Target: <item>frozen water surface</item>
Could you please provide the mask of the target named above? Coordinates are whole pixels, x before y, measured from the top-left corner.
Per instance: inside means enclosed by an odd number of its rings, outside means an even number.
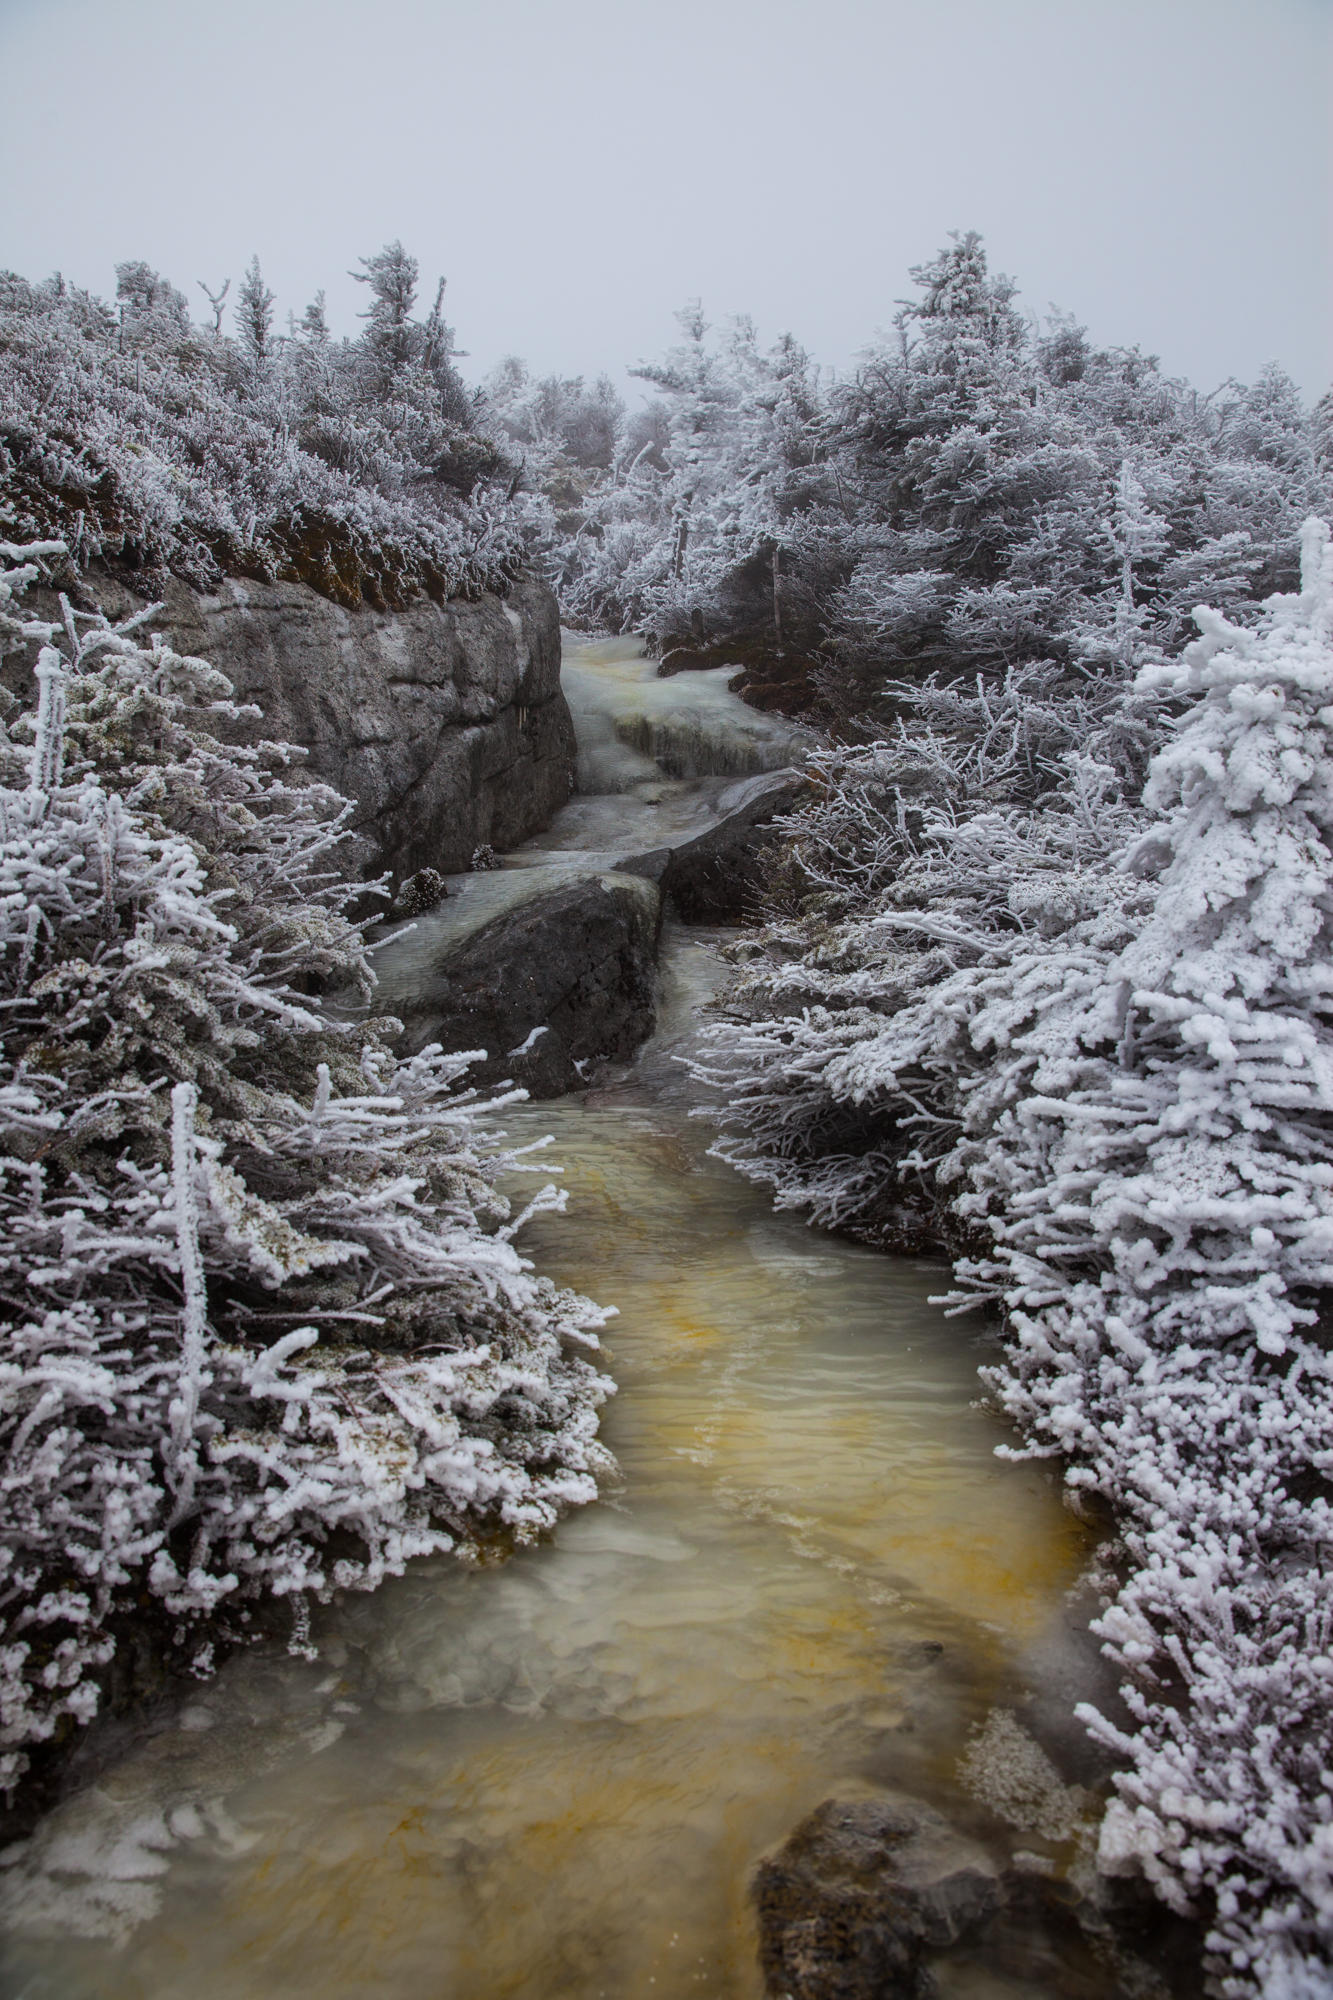
[[[566,646],[561,682],[574,717],[579,749],[578,791],[597,794],[633,792],[640,784],[659,785],[663,773],[678,781],[714,775],[747,775],[797,764],[818,739],[813,732],[783,718],[751,709],[728,689],[736,670],[725,666],[661,677],[638,639],[624,638]]]
[[[604,1424],[624,1483],[539,1546],[481,1571],[425,1560],[371,1597],[351,1596],[314,1616],[315,1661],[270,1646],[233,1659],[5,1858],[7,1947],[0,1990],[17,2000],[445,2000],[674,2000],[703,1992],[755,2000],[760,1992],[746,1888],[757,1857],[821,1799],[890,1783],[953,1811],[967,1808],[955,1772],[971,1732],[998,1708],[1029,1714],[1042,1656],[1058,1659],[1088,1541],[1042,1470],[995,1460],[1003,1429],[974,1403],[985,1332],[928,1304],[944,1272],[814,1234],[706,1154],[708,1125],[691,1117],[677,1054],[719,969],[706,935],[671,933],[659,1036],[618,1086],[595,1096],[505,1112],[513,1138],[555,1134],[571,1194],[569,1215],[539,1220],[526,1244],[541,1269],[621,1308],[607,1344],[619,1390]],[[948,1975],[974,2000],[1045,1991],[972,1964]],[[484,895],[515,879],[509,872],[474,879]]]

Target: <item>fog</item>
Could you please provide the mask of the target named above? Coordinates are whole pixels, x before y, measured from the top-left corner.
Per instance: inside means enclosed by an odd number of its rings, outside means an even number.
[[[396,236],[421,260],[423,290],[448,275],[447,308],[474,380],[512,351],[540,370],[613,374],[673,338],[672,309],[700,295],[712,320],[748,311],[766,338],[790,328],[821,360],[843,369],[910,290],[909,266],[926,260],[954,228],[983,231],[993,266],[1015,275],[1027,311],[1072,310],[1101,342],[1137,344],[1205,388],[1279,359],[1313,398],[1330,382],[1330,7],[1325,0],[679,0],[670,9],[596,0],[253,0],[0,0],[0,70],[6,79],[0,262],[35,278],[54,270],[109,295],[118,259],[144,257],[204,305],[196,280],[234,283],[254,252],[285,313],[325,287],[334,329],[351,332],[362,299],[347,267]]]

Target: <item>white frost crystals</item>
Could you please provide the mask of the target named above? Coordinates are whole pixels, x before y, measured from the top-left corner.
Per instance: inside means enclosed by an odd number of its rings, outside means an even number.
[[[1013,815],[973,810],[1029,875],[1005,907],[965,888],[968,835],[957,815],[932,841],[942,898],[913,910],[884,888],[801,963],[767,973],[767,1020],[720,1029],[710,1072],[733,1089],[731,1156],[799,1202],[836,1217],[837,1182],[913,1166],[929,1178],[970,1240],[956,1267],[964,1296],[1001,1302],[1011,1340],[989,1384],[1037,1452],[1065,1457],[1070,1486],[1103,1494],[1116,1512],[1120,1583],[1096,1629],[1125,1671],[1130,1728],[1082,1713],[1123,1765],[1101,1835],[1102,1866],[1144,1871],[1170,1903],[1207,1919],[1212,1989],[1225,1996],[1333,1994],[1333,1345],[1321,1299],[1333,1285],[1333,550],[1327,525],[1311,519],[1303,532],[1302,592],[1269,600],[1253,629],[1199,612],[1200,636],[1177,662],[1141,668],[1134,699],[1165,697],[1183,709],[1151,763],[1142,810],[1118,807],[1116,841],[1065,868],[1059,897],[1024,898],[1071,807],[1053,797],[1021,829]],[[915,1127],[916,1153],[867,1163],[811,1140],[817,1121],[858,1104]],[[817,977],[839,1003],[775,1019],[782,993]]]
[[[265,1599],[290,1597],[300,1638],[306,1592],[370,1587],[420,1552],[528,1539],[593,1492],[608,1457],[596,1440],[596,1410],[610,1386],[587,1359],[605,1312],[535,1276],[516,1250],[495,1174],[516,1162],[477,1119],[509,1099],[480,1100],[461,1084],[471,1057],[430,1051],[399,1063],[386,1042],[396,1023],[332,1021],[317,995],[327,986],[372,985],[359,928],[342,914],[355,893],[331,868],[345,803],[319,784],[292,784],[286,746],[230,747],[217,734],[236,712],[221,675],[135,633],[62,605],[59,621],[24,619],[16,603],[48,551],[0,547],[0,645],[41,648],[41,704],[0,725],[0,1644],[0,1783],[21,1777],[30,1747],[90,1718],[120,1632],[147,1620],[168,1657],[206,1672],[213,1640],[249,1637]],[[527,1212],[561,1205],[548,1185]]]

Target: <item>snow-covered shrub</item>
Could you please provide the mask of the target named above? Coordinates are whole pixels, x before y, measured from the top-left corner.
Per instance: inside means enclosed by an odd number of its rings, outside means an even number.
[[[1209,1905],[1220,1992],[1327,1992],[1333,1951],[1333,1590],[1325,1556],[1333,1524],[1333,1364],[1318,1304],[1333,1277],[1333,571],[1326,525],[1306,524],[1302,596],[1272,600],[1258,633],[1200,613],[1202,635],[1179,663],[1144,675],[1197,703],[1153,766],[1144,802],[1162,818],[1129,852],[1124,866],[1158,880],[1150,921],[1080,992],[1078,969],[1042,982],[1058,999],[1036,1012],[1033,995],[990,998],[970,1023],[973,1042],[996,1049],[989,1081],[972,1095],[949,1169],[969,1187],[956,1206],[989,1229],[995,1246],[962,1273],[1002,1297],[1016,1341],[997,1390],[1038,1446],[1071,1456],[1070,1483],[1098,1488],[1116,1504],[1131,1573],[1100,1625],[1111,1654],[1131,1672],[1132,1733],[1087,1719],[1129,1762],[1102,1836],[1105,1862],[1140,1865],[1177,1906]]]
[[[728,999],[734,1025],[715,1037],[705,1065],[710,1079],[731,1095],[732,1128],[720,1143],[727,1159],[772,1184],[778,1205],[809,1209],[813,1220],[888,1247],[949,1229],[929,1176],[903,1179],[898,1168],[922,1141],[901,1129],[901,1105],[847,1084],[863,1044],[873,1049],[891,1016],[963,966],[1095,914],[1103,934],[1126,885],[1107,875],[1106,861],[1144,822],[1133,802],[1159,728],[1160,696],[1131,690],[1126,674],[1073,678],[1049,662],[1011,670],[1000,682],[896,688],[913,711],[886,741],[824,749],[809,761],[813,796],[778,823],[785,840],[770,873],[768,924],[737,947],[746,964]],[[913,1083],[934,1102],[940,1085],[923,1067]]]
[[[1323,1300],[1333,1281],[1333,557],[1323,521],[1305,525],[1301,595],[1272,597],[1252,628],[1200,611],[1200,636],[1177,662],[1142,667],[1135,700],[1184,709],[1152,761],[1140,811],[1123,800],[1110,767],[1071,754],[1068,787],[1035,809],[985,809],[924,823],[936,857],[960,858],[937,899],[902,907],[912,862],[795,964],[751,976],[769,1016],[719,1028],[707,1072],[732,1091],[725,1154],[825,1221],[857,1220],[903,1168],[919,1173],[971,1243],[957,1263],[961,1298],[1000,1303],[1011,1341],[990,1385],[1035,1452],[1063,1457],[1071,1489],[1105,1495],[1118,1519],[1120,1582],[1096,1628],[1126,1673],[1131,1729],[1083,1714],[1124,1763],[1101,1837],[1104,1866],[1142,1869],[1172,1904],[1207,1917],[1214,1989],[1222,1995],[1315,1995],[1333,1987],[1333,1590],[1326,1563],[1333,1527],[1333,1357]],[[892,1142],[836,1158],[819,1126],[868,1108]],[[780,1011],[781,992],[824,980],[825,1002]]]
[[[511,471],[495,441],[479,433],[479,412],[457,375],[439,305],[421,322],[412,319],[417,266],[396,243],[366,262],[371,301],[365,333],[354,342],[330,339],[319,300],[287,337],[272,331],[272,297],[254,264],[236,299],[237,339],[191,327],[182,296],[144,265],[121,265],[118,309],[57,279],[37,284],[0,272],[0,530],[14,540],[61,536],[76,567],[96,561],[119,568],[143,597],[159,589],[170,571],[197,588],[213,588],[221,574],[306,581],[338,602],[396,605],[424,590],[439,597],[505,585],[524,558],[521,520],[506,495]]]
[[[19,596],[56,549],[1,546],[0,646],[37,648],[38,705],[0,724],[0,1488],[0,1781],[11,1785],[26,1766],[25,1748],[90,1717],[123,1621],[159,1618],[166,1651],[205,1672],[216,1638],[242,1638],[256,1602],[290,1596],[300,1634],[307,1594],[372,1585],[417,1553],[528,1539],[596,1490],[596,1408],[610,1387],[584,1356],[605,1313],[530,1273],[494,1178],[509,1157],[477,1122],[489,1106],[461,1084],[471,1057],[430,1051],[399,1062],[386,1041],[397,1025],[319,997],[374,986],[359,929],[342,914],[353,891],[335,873],[344,802],[322,785],[294,783],[286,746],[226,747],[209,724],[235,712],[220,674],[141,636],[150,611],[117,628],[67,607],[59,625],[23,617]],[[528,1208],[561,1205],[551,1185]]]

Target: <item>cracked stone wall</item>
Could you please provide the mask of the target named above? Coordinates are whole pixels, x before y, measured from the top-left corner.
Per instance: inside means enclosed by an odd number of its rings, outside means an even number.
[[[253,735],[292,741],[309,751],[308,770],[355,800],[355,843],[344,865],[366,879],[390,870],[395,885],[426,865],[445,875],[467,869],[477,846],[507,849],[544,828],[574,789],[574,729],[560,685],[560,634],[556,599],[544,582],[524,576],[507,593],[439,604],[426,598],[400,612],[341,608],[302,584],[228,580],[214,596],[200,596],[173,578],[161,620],[153,622],[178,650],[207,658],[233,681],[236,699],[264,710]],[[135,601],[110,579],[88,580],[109,616],[126,615]]]

